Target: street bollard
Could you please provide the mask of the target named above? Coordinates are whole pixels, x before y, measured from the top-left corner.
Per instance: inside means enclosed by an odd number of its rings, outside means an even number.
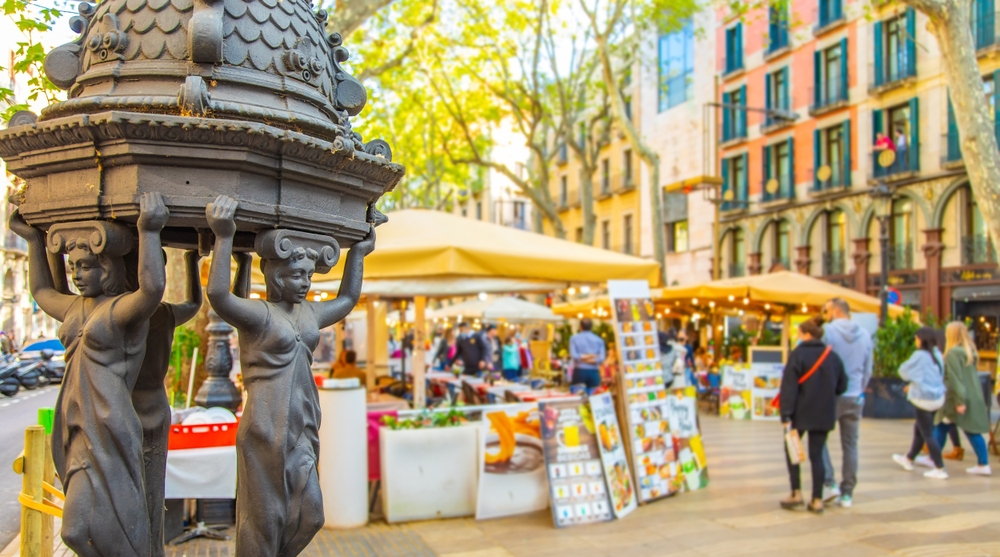
[[[25,434],[25,450],[21,459],[22,487],[21,500],[26,499],[39,505],[43,505],[43,478],[46,454],[45,447],[45,427],[38,425],[34,425],[27,428]],[[43,513],[22,504],[21,517],[20,546],[20,557],[41,557],[42,538],[43,534],[42,523]],[[49,552],[51,556],[51,545]]]
[[[55,485],[55,476],[54,462],[52,457],[51,440],[54,417],[54,408],[38,408],[38,422],[46,431],[44,446],[45,450],[44,461],[43,481],[50,485]],[[54,529],[54,519],[51,514],[43,513],[42,518],[42,529],[40,557],[52,557],[54,553],[55,540]],[[48,502],[55,502],[56,497],[47,492],[43,495]]]

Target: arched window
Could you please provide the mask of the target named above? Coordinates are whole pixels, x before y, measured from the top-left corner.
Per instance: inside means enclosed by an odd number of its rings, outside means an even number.
[[[745,242],[744,233],[742,228],[734,228],[730,235],[731,239],[730,250],[730,254],[729,277],[740,277],[745,275]]]
[[[993,263],[997,261],[995,250],[989,238],[985,222],[979,209],[976,200],[969,187],[965,187],[959,192],[960,210],[960,221],[959,225],[962,254],[962,261],[964,265]]]
[[[842,211],[838,209],[825,213],[825,231],[823,261],[823,275],[840,275],[845,273],[846,235],[846,214]]]
[[[790,256],[791,247],[790,240],[790,223],[786,220],[782,219],[772,224],[773,230],[773,257],[772,266],[780,264],[787,269],[791,269],[790,264],[791,257]]]
[[[913,264],[913,234],[912,201],[906,197],[892,202],[892,222],[890,232],[890,239],[889,268],[892,270],[911,269]]]

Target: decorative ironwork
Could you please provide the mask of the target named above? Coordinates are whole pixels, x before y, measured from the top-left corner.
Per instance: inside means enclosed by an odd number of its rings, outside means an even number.
[[[997,255],[994,247],[988,236],[983,235],[978,235],[974,236],[966,236],[961,238],[962,261],[963,265],[997,263]]]

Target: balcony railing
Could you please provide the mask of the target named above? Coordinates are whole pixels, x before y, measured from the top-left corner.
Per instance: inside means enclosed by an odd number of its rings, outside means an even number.
[[[888,180],[905,178],[907,174],[919,171],[918,157],[912,155],[915,149],[919,149],[919,145],[908,145],[907,149],[901,151],[897,150],[894,162],[890,165],[884,168],[879,162],[879,158],[883,154],[884,150],[876,150],[871,153],[871,176],[873,179],[884,178]]]
[[[744,264],[740,263],[733,264],[728,264],[728,277],[732,278],[745,276],[745,268]]]
[[[845,273],[845,254],[843,250],[839,250],[835,251],[828,251],[822,254],[822,268],[824,276],[841,275]]]
[[[885,56],[880,67],[872,63],[869,67],[871,89],[879,89],[889,85],[900,84],[907,79],[916,77],[916,59],[915,54],[907,54],[907,48],[901,48],[897,54],[893,56]]]
[[[984,235],[975,235],[977,236],[961,237],[962,263],[965,265],[995,263],[997,262],[997,255],[992,243],[988,237]]]
[[[818,90],[814,88],[811,91],[811,96],[812,104],[810,108],[811,112],[821,111],[829,107],[833,107],[839,103],[843,103],[849,101],[849,96],[845,80],[847,76],[835,75],[826,78]]]
[[[794,185],[790,176],[787,175],[776,179],[778,183],[777,191],[769,192],[767,187],[770,179],[764,181],[762,185],[762,201],[767,202],[783,200],[790,200],[794,198]]]
[[[747,138],[747,129],[745,112],[735,110],[731,110],[727,125],[724,123],[722,127],[722,142],[743,138]]]
[[[888,246],[888,264],[889,270],[907,270],[913,268],[913,248],[912,243],[901,243]]]
[[[819,180],[818,177],[814,180],[813,191],[817,193],[827,190],[845,187],[849,186],[850,182],[850,168],[846,168],[845,161],[842,160],[837,163],[830,165],[826,164],[819,166],[830,166],[831,170],[830,177],[826,180]],[[814,169],[814,177],[819,168]]]

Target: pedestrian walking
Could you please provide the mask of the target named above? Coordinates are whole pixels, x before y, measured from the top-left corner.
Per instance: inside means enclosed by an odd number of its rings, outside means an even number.
[[[461,322],[459,326],[459,334],[456,341],[456,352],[448,361],[447,370],[457,361],[462,362],[462,375],[478,376],[481,371],[488,369],[488,349],[482,335],[472,330],[467,322]]]
[[[934,468],[924,473],[925,477],[936,479],[947,479],[948,475],[944,468],[940,446],[934,434],[934,413],[943,406],[945,401],[944,364],[942,356],[936,345],[935,331],[928,327],[922,327],[916,332],[915,339],[917,349],[900,367],[898,371],[901,378],[908,383],[905,388],[908,400],[914,405],[916,412],[913,440],[909,453],[905,455],[894,454],[892,459],[909,472],[914,469],[914,461],[926,443]]]
[[[444,333],[440,341],[437,346],[434,356],[434,360],[436,369],[445,369],[457,351],[456,340],[457,342],[457,331],[453,328],[449,328]]]
[[[590,393],[601,385],[600,366],[606,358],[606,346],[602,338],[592,332],[592,320],[584,317],[580,322],[580,331],[571,337],[569,342],[570,354],[573,365],[573,370],[571,384],[583,384]]]
[[[828,434],[835,427],[837,416],[837,397],[848,389],[848,382],[843,363],[832,347],[822,343],[823,330],[818,319],[812,319],[799,325],[799,335],[802,341],[791,353],[782,377],[780,397],[781,420],[787,429],[793,429],[801,436],[808,433],[808,452],[812,474],[812,486],[811,499],[806,509],[820,514],[824,509],[823,490],[825,475],[823,452]],[[792,509],[804,504],[801,488],[800,464],[792,464],[786,443],[786,456],[792,491],[791,495],[779,503],[783,508]]]
[[[502,349],[502,371],[504,379],[511,381],[515,381],[521,376],[521,357],[520,348],[516,334],[512,333],[507,337]]]
[[[503,366],[502,357],[502,345],[497,327],[493,324],[488,324],[485,329],[484,339],[486,343],[487,351],[487,362],[488,368],[492,371],[501,371]]]
[[[842,456],[842,481],[838,487],[835,471],[828,448],[824,447],[823,454],[826,475],[823,501],[836,501],[841,507],[850,507],[857,482],[859,432],[864,403],[863,394],[872,375],[873,363],[873,344],[871,334],[857,323],[850,320],[850,306],[841,298],[833,298],[824,305],[823,316],[827,322],[823,329],[822,341],[835,352],[843,363],[848,382],[847,389],[836,400],[836,420],[839,427]]]
[[[935,416],[935,440],[942,447],[949,433],[956,432],[958,428],[964,432],[977,457],[977,465],[965,471],[977,475],[991,475],[986,443],[982,435],[989,432],[990,420],[976,366],[978,355],[965,325],[960,322],[951,322],[946,329],[946,350],[944,363],[945,371],[944,380],[946,391],[944,404]]]
[[[665,387],[679,388],[687,386],[685,376],[687,353],[686,347],[678,342],[674,330],[665,332],[661,330],[658,334],[658,340],[660,351],[661,368]]]

